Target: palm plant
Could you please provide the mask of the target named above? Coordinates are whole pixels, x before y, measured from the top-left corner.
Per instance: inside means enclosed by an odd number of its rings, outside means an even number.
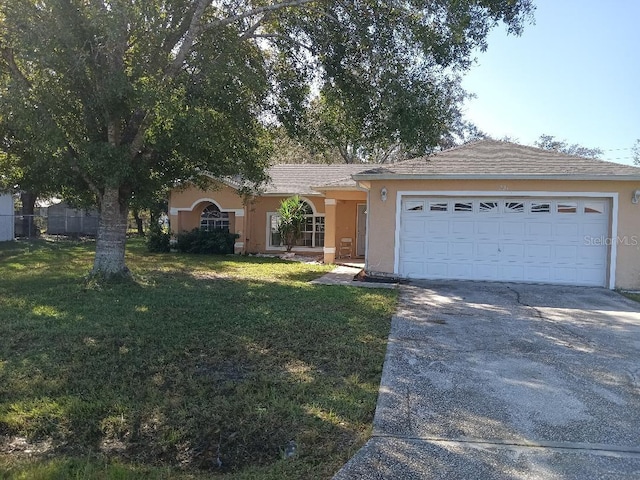
[[[282,200],[278,212],[279,217],[278,230],[282,242],[286,247],[286,251],[290,252],[301,236],[306,217],[306,205],[298,195]]]

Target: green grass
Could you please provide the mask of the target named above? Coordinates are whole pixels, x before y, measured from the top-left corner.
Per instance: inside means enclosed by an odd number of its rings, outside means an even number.
[[[82,279],[92,266],[93,243],[47,242],[0,244],[0,478],[80,479],[177,478],[233,478],[246,479],[329,478],[369,437],[391,315],[396,303],[395,292],[308,284],[329,267],[261,258],[197,256],[147,253],[141,241],[129,241],[127,261],[137,282],[87,288]],[[290,440],[297,443],[297,456],[285,460],[283,452]]]
[[[624,296],[633,300],[637,302],[640,302],[640,294],[638,293],[633,293],[621,291],[620,293]]]

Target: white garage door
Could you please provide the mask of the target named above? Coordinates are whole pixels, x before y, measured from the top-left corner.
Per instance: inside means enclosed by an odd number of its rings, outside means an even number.
[[[448,198],[402,197],[398,272],[402,277],[430,279],[465,279],[605,286],[607,271],[609,224],[609,203],[607,199],[553,198],[548,199],[514,198]]]

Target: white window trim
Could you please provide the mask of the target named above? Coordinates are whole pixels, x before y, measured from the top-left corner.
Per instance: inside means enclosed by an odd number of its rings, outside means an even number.
[[[202,203],[207,202],[214,204],[222,212],[233,213],[237,217],[244,217],[244,209],[222,208],[218,202],[212,198],[201,198],[197,200],[189,207],[171,207],[169,214],[172,215],[176,215],[182,211],[193,211],[197,205]]]
[[[576,197],[589,198],[600,198],[611,199],[612,204],[610,221],[611,233],[611,238],[618,238],[618,192],[572,192],[564,191],[560,192],[540,191],[428,191],[405,191],[399,190],[396,194],[396,199],[394,247],[394,275],[399,275],[400,239],[400,223],[402,211],[402,197],[407,196],[415,196],[436,197],[440,196],[449,197],[497,197],[497,199],[508,197],[533,197],[566,198]],[[615,290],[617,251],[617,242],[611,242],[609,265],[609,289]]]
[[[271,215],[278,215],[278,212],[272,211],[274,212],[266,212],[266,235],[265,250],[270,251],[286,251],[286,246],[275,246],[271,244]],[[325,247],[324,246],[314,247],[298,246],[294,246],[291,251],[306,252],[323,252]],[[325,214],[318,214],[312,206],[311,207],[313,212],[312,215],[314,217],[320,217],[325,218]],[[315,231],[313,232],[314,236],[314,242],[315,240]],[[314,226],[315,228],[315,221]]]

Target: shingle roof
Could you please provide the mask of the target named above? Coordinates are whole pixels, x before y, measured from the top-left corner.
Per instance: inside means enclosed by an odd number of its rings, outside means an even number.
[[[640,180],[640,168],[601,160],[581,157],[495,140],[482,140],[443,151],[431,156],[412,159],[392,164],[379,165],[363,164],[280,164],[272,166],[268,171],[270,180],[263,188],[263,195],[317,195],[324,189],[356,188],[356,179],[419,178],[538,178],[565,177],[569,179],[607,179]],[[226,183],[237,189],[243,184],[241,178],[227,178]]]
[[[536,178],[540,177],[597,178],[622,177],[626,179],[640,179],[640,168],[601,160],[574,156],[547,150],[494,140],[483,140],[453,148],[428,157],[422,157],[392,164],[380,166],[360,173],[356,178],[360,179],[412,177],[416,178],[479,177],[494,177],[498,178],[507,177]]]
[[[279,164],[271,167],[268,172],[270,180],[264,188],[264,194],[280,194],[285,195],[294,194],[309,195],[318,194],[316,187],[328,186],[343,187],[357,187],[351,176],[355,174],[371,168],[371,165],[361,164]]]

